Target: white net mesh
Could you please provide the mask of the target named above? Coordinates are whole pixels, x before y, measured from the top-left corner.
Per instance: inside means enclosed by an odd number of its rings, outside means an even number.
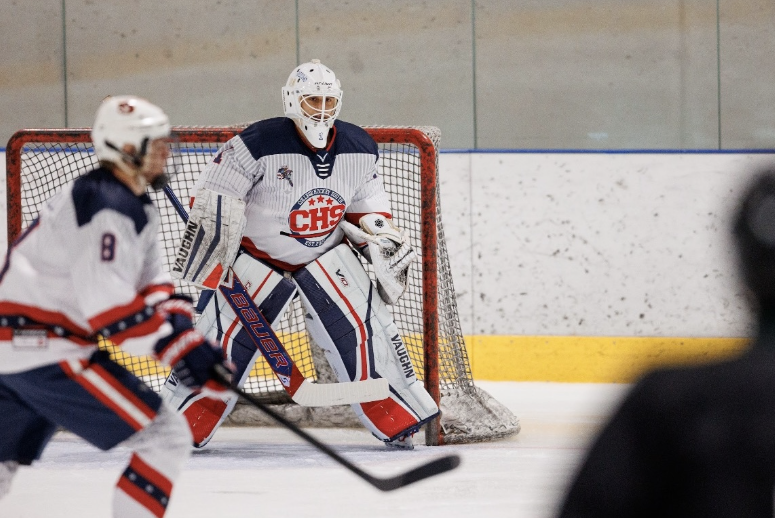
[[[411,268],[407,292],[391,309],[420,379],[425,379],[431,393],[438,392],[442,414],[440,422],[426,425],[426,444],[484,441],[519,432],[519,420],[507,409],[474,384],[460,325],[442,223],[437,189],[439,129],[434,127],[395,128],[367,128],[379,145],[381,170],[386,191],[390,194],[396,224],[406,232],[414,249],[424,258],[433,257],[432,251],[423,248],[423,217],[426,225],[434,225],[438,236],[436,247],[435,307],[428,307],[423,291],[424,274],[419,266]],[[68,182],[97,165],[88,137],[88,130],[33,130],[17,133],[9,143],[7,160],[9,238],[13,238],[35,218],[43,202]],[[174,128],[180,140],[174,157],[177,174],[172,178],[171,188],[186,206],[190,191],[200,171],[222,144],[244,125],[225,128]],[[266,402],[282,405],[279,409],[289,417],[306,426],[360,426],[350,407],[304,408],[292,404],[266,363],[258,359],[244,388]],[[303,311],[297,298],[275,330],[304,376],[322,382],[333,382],[334,378],[322,354],[305,332]],[[162,229],[159,237],[168,267],[174,259],[175,248],[184,229],[181,218],[162,193],[152,193],[161,215]],[[168,371],[151,359],[127,356],[106,344],[116,358],[158,391]],[[239,405],[230,418],[231,424],[255,424],[265,422],[264,417]],[[436,217],[432,219],[428,199],[423,203],[421,192],[430,185],[435,193],[429,200],[436,202]],[[437,343],[429,343],[426,325],[436,319],[438,324]],[[198,298],[198,290],[186,283],[179,283],[178,289]],[[418,133],[424,143],[417,143]]]

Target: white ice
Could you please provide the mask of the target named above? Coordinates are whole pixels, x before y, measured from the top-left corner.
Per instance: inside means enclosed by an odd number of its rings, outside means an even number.
[[[394,475],[444,454],[457,453],[463,458],[459,469],[389,493],[380,492],[282,428],[221,428],[207,448],[194,452],[174,490],[167,518],[336,517],[363,517],[372,518],[413,516],[455,518],[488,517],[544,518],[553,516],[568,484],[590,441],[629,387],[625,385],[496,382],[477,383],[516,413],[520,419],[523,430],[513,438],[489,443],[436,447],[417,446],[413,451],[389,451],[368,433],[358,429],[308,429],[310,433],[335,447],[344,456],[368,472],[380,476]],[[53,517],[108,518],[112,488],[129,455],[125,448],[103,453],[69,433],[57,433],[39,462],[18,472],[9,495],[0,501],[0,518],[49,518]]]

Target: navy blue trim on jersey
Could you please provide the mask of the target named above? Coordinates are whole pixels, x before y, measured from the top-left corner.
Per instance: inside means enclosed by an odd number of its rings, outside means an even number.
[[[334,122],[337,131],[336,137],[329,151],[335,155],[349,153],[366,153],[374,155],[375,161],[379,153],[378,146],[371,136],[362,127],[340,120]]]
[[[145,210],[146,205],[152,204],[150,197],[145,193],[139,196],[135,195],[130,189],[116,178],[113,173],[104,168],[100,167],[80,177],[74,181],[72,193],[78,227],[87,224],[102,210],[113,210],[131,219],[138,234],[142,232],[149,220]]]
[[[280,154],[299,154],[307,156],[315,163],[316,155],[318,151],[310,149],[304,142],[298,132],[294,120],[284,117],[277,117],[256,122],[241,132],[239,136],[255,161],[265,156]],[[374,155],[375,161],[378,156],[378,146],[368,133],[361,127],[338,119],[334,124],[336,131],[335,137],[328,151],[330,155],[330,161],[332,165],[336,155],[344,153],[365,153]]]
[[[108,450],[135,434],[136,430],[121,417],[63,371],[58,363],[18,373],[0,375],[0,383],[16,395],[17,399],[13,402],[0,397],[0,411],[9,424],[24,422],[29,424],[38,423],[30,432],[43,433],[39,427],[42,419],[48,422],[65,428],[102,450]],[[129,371],[111,360],[106,352],[97,351],[90,360],[90,364],[98,364],[112,379],[114,383],[123,387],[156,413],[162,404],[160,396]],[[2,448],[17,446],[15,455],[21,455],[22,445],[13,434],[26,432],[15,428],[3,428],[4,436],[0,444]],[[0,461],[10,454],[4,449],[0,449]],[[34,442],[35,436],[22,438]],[[36,420],[32,417],[38,415],[41,419]],[[15,417],[24,417],[20,422]],[[11,409],[15,418],[10,417]]]
[[[350,381],[355,379],[358,362],[358,343],[357,330],[347,318],[339,306],[333,301],[314,277],[307,269],[303,268],[294,273],[293,276],[300,290],[305,294],[338,351],[346,370]]]
[[[57,425],[31,409],[11,388],[4,385],[4,377],[0,374],[0,413],[3,417],[3,436],[0,442],[0,462],[9,461],[15,461],[22,465],[29,465],[40,457],[48,442],[57,430]]]
[[[108,338],[127,331],[133,327],[144,323],[155,315],[155,311],[151,306],[147,306],[139,311],[107,325],[98,331],[103,337]]]
[[[265,156],[280,154],[300,154],[307,155],[311,151],[304,144],[297,132],[295,124],[291,119],[284,117],[277,117],[259,121],[251,125],[241,132],[239,136],[255,161]]]

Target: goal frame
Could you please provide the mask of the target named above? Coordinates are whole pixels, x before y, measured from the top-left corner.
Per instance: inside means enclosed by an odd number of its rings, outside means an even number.
[[[421,261],[422,274],[424,386],[438,406],[441,398],[439,374],[438,270],[437,191],[437,150],[432,140],[419,129],[404,127],[364,127],[377,142],[411,144],[417,148],[421,166],[420,189],[420,215],[422,254]],[[25,144],[32,142],[39,143],[69,142],[86,144],[91,143],[91,128],[74,128],[70,129],[26,129],[18,131],[10,138],[6,150],[7,239],[9,249],[22,230],[22,154]],[[242,127],[230,126],[193,128],[176,126],[172,128],[172,137],[181,143],[223,143],[240,132]],[[445,444],[439,415],[425,425],[425,441],[428,446]]]

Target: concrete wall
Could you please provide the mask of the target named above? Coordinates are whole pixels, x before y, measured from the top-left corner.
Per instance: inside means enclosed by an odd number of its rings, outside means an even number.
[[[737,280],[729,234],[732,208],[749,176],[761,165],[773,162],[775,155],[742,153],[441,153],[440,162],[442,217],[464,335],[634,337],[742,337],[751,333],[748,310]],[[5,182],[0,187],[0,246],[5,250]],[[5,156],[0,152],[0,178],[4,178]]]
[[[656,337],[741,337],[750,334],[749,310],[738,283],[730,239],[731,215],[746,181],[759,166],[772,162],[773,154],[637,154],[443,153],[440,165],[443,220],[465,335]]]
[[[775,133],[775,65],[770,58],[775,42],[775,5],[767,0],[718,0],[680,0],[450,0],[442,1],[227,0],[7,0],[0,3],[0,146],[19,128],[90,126],[97,103],[108,94],[133,93],[145,96],[167,109],[176,124],[221,124],[241,122],[280,114],[280,88],[297,62],[318,57],[338,73],[345,91],[343,118],[359,124],[435,125],[441,128],[444,148],[615,149],[772,148]]]

